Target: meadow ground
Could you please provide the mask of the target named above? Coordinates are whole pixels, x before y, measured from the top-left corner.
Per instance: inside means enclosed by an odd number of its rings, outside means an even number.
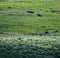
[[[60,3],[58,2],[48,2],[44,1],[43,3],[43,1],[39,2],[40,1],[34,2],[36,1],[33,1],[29,2],[0,2],[0,31],[3,32],[13,32],[23,34],[35,34],[33,33],[38,34],[45,34],[43,33],[47,32],[52,35],[60,35]],[[34,13],[29,13],[28,11],[32,11]]]
[[[60,2],[56,1],[37,1],[39,0],[33,1],[34,0],[29,1],[25,0],[27,1],[13,2],[0,2],[0,58],[60,58]]]

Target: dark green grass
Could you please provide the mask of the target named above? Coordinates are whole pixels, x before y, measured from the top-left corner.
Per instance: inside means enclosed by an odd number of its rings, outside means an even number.
[[[48,36],[44,37],[46,36],[42,37],[41,37],[38,39],[33,39],[23,38],[25,39],[14,38],[7,36],[8,37],[4,36],[6,37],[0,37],[0,58],[59,58],[60,56],[60,37],[55,37],[57,36],[53,37],[55,36],[51,37],[46,37]]]

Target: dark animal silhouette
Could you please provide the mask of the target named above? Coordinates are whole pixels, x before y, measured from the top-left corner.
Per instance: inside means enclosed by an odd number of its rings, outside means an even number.
[[[21,38],[17,38],[20,40],[21,40]]]
[[[37,14],[37,16],[42,17],[42,14]]]
[[[10,6],[6,8],[11,9],[13,8]]]
[[[51,34],[47,31],[43,34],[45,35],[49,35]]]
[[[27,13],[35,13],[32,11],[27,11]]]

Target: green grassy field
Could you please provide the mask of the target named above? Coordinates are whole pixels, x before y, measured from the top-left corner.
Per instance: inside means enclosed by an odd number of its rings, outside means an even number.
[[[3,32],[1,31],[6,32],[13,32],[23,34],[40,33],[38,34],[42,33],[42,34],[47,31],[51,34],[53,35],[54,34],[60,35],[60,5],[58,1],[57,2],[53,2],[49,1],[49,2],[44,1],[43,3],[43,1],[39,2],[40,1],[33,1],[29,2],[25,1],[27,2],[23,1],[25,2],[0,2],[0,31]],[[28,11],[32,11],[35,13],[31,14],[26,12]],[[37,14],[41,14],[42,16],[43,17],[38,17]],[[58,30],[58,32],[57,33],[54,31]],[[57,12],[52,12],[52,11],[56,11]],[[11,7],[11,9],[9,8],[7,7]]]
[[[59,0],[52,1],[48,1],[32,0],[26,0],[18,2],[17,0],[17,2],[13,2],[13,0],[9,2],[0,2],[0,58],[60,58],[60,3]],[[34,13],[30,13],[26,11],[31,11]],[[40,14],[40,16],[37,15]],[[45,35],[43,36],[40,35]],[[57,36],[58,34],[59,36]],[[47,35],[49,36],[46,36]]]

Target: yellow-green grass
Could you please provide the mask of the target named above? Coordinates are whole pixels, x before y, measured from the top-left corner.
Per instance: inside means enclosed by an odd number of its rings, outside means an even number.
[[[52,13],[51,10],[51,9],[56,10],[60,10],[60,6],[59,2],[54,2],[48,1],[50,2],[43,1],[45,2],[41,1],[43,2],[39,1],[41,2],[37,1],[37,2],[32,1],[30,2],[0,2],[0,31],[3,32],[1,31],[8,32],[13,32],[23,34],[39,33],[44,33],[46,31],[50,32],[48,33],[54,34],[54,31],[57,30],[59,31],[58,34],[59,35],[60,35],[60,12],[56,12]],[[29,14],[25,11],[27,11],[30,10],[34,12],[34,14]],[[42,17],[38,17],[37,15],[38,13],[42,15]],[[12,7],[12,9],[8,9],[8,7]],[[12,15],[7,15],[9,14],[14,14]],[[45,26],[45,28],[41,27],[44,26]]]

